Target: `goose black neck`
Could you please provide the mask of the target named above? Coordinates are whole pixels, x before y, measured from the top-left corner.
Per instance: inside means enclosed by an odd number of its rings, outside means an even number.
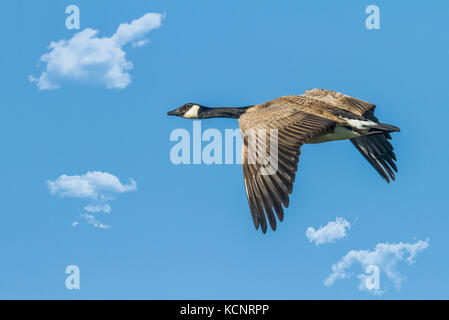
[[[203,119],[212,118],[232,118],[237,119],[251,107],[252,106],[247,106],[245,107],[222,107],[214,108],[204,107],[200,114],[200,118],[205,118]]]

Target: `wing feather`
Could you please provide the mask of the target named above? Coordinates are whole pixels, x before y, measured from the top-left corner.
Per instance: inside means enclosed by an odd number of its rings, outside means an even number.
[[[334,91],[322,89],[312,89],[305,91],[304,95],[321,101],[338,108],[343,109],[359,116],[363,116],[364,113],[368,110],[375,107],[375,105],[369,102],[365,101]]]
[[[276,217],[282,222],[284,218],[284,208],[289,207],[289,196],[292,192],[300,154],[300,148],[307,139],[327,129],[334,121],[280,105],[273,105],[262,109],[246,113],[240,117],[239,122],[243,137],[242,154],[242,162],[245,187],[249,206],[256,230],[260,226],[265,234],[268,223],[274,231],[277,224]],[[262,152],[270,149],[271,137],[272,133],[270,129],[277,129],[277,153],[269,154],[270,160],[277,163],[277,170],[270,174],[262,174],[262,169],[267,166],[257,157],[257,153],[250,141],[256,141],[258,147],[262,146]],[[258,129],[265,129],[266,135],[258,135]]]
[[[395,161],[397,160],[393,147],[389,140],[391,140],[391,136],[388,132],[383,134],[378,134],[359,137],[350,139],[353,144],[381,176],[383,178],[389,183],[390,179],[395,180],[395,176],[394,172],[398,171]],[[378,118],[374,116],[374,108],[367,111],[363,116],[372,121],[378,122]]]

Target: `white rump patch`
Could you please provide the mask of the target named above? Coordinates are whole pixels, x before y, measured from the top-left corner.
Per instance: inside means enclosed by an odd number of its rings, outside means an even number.
[[[368,120],[360,120],[344,118],[342,119],[346,120],[349,125],[355,128],[360,129],[366,129],[366,128],[376,124],[375,122]]]

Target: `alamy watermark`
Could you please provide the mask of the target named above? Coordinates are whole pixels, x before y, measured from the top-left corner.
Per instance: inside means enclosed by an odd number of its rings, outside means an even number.
[[[365,273],[369,275],[365,278],[364,284],[366,289],[369,290],[379,290],[380,288],[380,270],[378,266],[376,265],[370,265],[366,267],[365,272]]]
[[[188,130],[181,128],[175,129],[170,133],[170,142],[177,142],[171,147],[170,154],[170,160],[173,164],[178,165],[199,164],[203,163],[208,165],[215,164],[242,164],[242,150],[243,138],[246,146],[246,164],[255,165],[259,168],[259,174],[264,175],[271,175],[277,172],[278,166],[278,129],[250,129],[242,132],[238,129],[225,129],[224,139],[221,131],[214,128],[210,128],[202,131],[201,125],[201,121],[193,121],[192,136]],[[203,142],[207,143],[203,148]]]
[[[66,278],[65,285],[68,290],[72,290],[74,289],[79,290],[80,288],[80,268],[76,265],[70,265],[66,267],[65,273],[70,275]]]
[[[365,10],[365,13],[369,15],[365,20],[365,24],[366,28],[370,30],[375,29],[380,29],[380,10],[378,6],[374,5],[368,5]]]
[[[74,5],[69,5],[68,7],[67,5],[65,12],[70,15],[66,18],[66,22],[65,24],[67,29],[69,30],[76,29],[76,30],[80,29],[80,11],[78,6]]]

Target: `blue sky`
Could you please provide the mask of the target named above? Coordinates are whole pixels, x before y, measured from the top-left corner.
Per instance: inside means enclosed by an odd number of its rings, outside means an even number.
[[[0,14],[2,44],[0,114],[2,220],[0,224],[0,298],[82,299],[386,299],[449,298],[449,283],[447,186],[449,153],[446,138],[449,98],[448,70],[449,30],[447,23],[448,1],[353,1],[308,1],[215,2],[151,1],[14,1],[4,2]],[[191,100],[209,106],[235,106],[256,104],[286,94],[301,94],[308,88],[330,88],[377,104],[377,117],[402,129],[393,138],[399,169],[396,182],[387,185],[348,141],[304,146],[289,209],[277,231],[264,234],[254,229],[244,192],[241,165],[173,165],[170,161],[170,133],[177,128],[193,129],[191,121],[166,116],[166,112]],[[142,47],[122,46],[132,64],[130,83],[121,89],[75,81],[62,84],[60,89],[39,90],[28,75],[40,76],[46,64],[38,61],[51,41],[67,40],[86,28],[98,30],[98,37],[111,37],[120,25],[142,17],[147,13],[164,13],[161,26],[144,35],[150,41]],[[354,275],[326,287],[323,282],[332,272],[331,266],[353,250],[374,250],[377,244],[415,243],[429,239],[428,247],[419,253],[413,266],[399,260],[396,270],[407,279],[399,291],[383,272],[380,278],[381,296],[358,289],[361,266],[356,263],[350,268]],[[95,215],[111,229],[98,228],[79,219],[90,199],[52,195],[47,184],[62,175],[75,176],[97,171],[114,175],[122,186],[116,185],[110,213],[100,212]],[[308,240],[305,230],[326,225],[341,216],[352,224],[342,239],[318,246]],[[65,267],[77,264],[81,273],[81,290],[65,289]],[[76,4],[80,9],[81,30],[66,30],[66,6]],[[380,30],[367,30],[365,8],[372,3],[380,8]],[[235,119],[213,119],[202,122],[202,128],[238,128]],[[132,182],[136,181],[136,190],[121,189]]]

